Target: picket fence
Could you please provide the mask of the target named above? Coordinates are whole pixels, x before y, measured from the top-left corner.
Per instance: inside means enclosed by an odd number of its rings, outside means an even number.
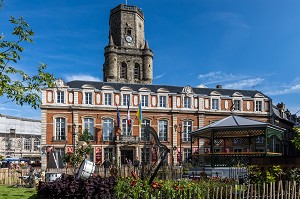
[[[244,185],[246,184],[239,185],[220,187],[216,187],[212,189],[207,188],[207,189],[202,191],[198,190],[186,190],[177,191],[173,190],[161,191],[157,191],[149,193],[142,193],[135,197],[131,197],[128,193],[119,194],[115,196],[102,196],[98,198],[117,199],[126,199],[130,198],[135,199],[135,198],[152,199],[211,199],[300,199],[300,192],[299,183],[288,181],[284,182],[280,181],[276,183],[265,183],[261,185],[256,184],[252,184]],[[94,198],[97,199],[97,197]]]

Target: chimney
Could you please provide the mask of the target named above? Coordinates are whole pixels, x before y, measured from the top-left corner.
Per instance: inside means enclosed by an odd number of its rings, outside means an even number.
[[[216,87],[216,88],[221,89],[222,89],[222,85],[220,84],[219,83]]]

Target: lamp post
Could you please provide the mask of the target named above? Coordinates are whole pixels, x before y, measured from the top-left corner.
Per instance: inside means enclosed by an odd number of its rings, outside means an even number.
[[[75,137],[76,133],[75,132],[76,128],[76,124],[74,122],[72,125],[72,138],[73,150],[74,158],[76,155],[76,150],[75,149],[76,145],[75,140],[76,142]],[[76,164],[74,160],[73,165],[75,169]]]

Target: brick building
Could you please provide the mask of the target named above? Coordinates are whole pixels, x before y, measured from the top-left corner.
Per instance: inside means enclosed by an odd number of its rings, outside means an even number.
[[[233,113],[237,115],[264,122],[274,123],[274,117],[272,99],[257,90],[238,90],[222,89],[221,84],[214,88],[193,88],[189,86],[152,85],[152,64],[153,54],[144,38],[144,14],[136,6],[120,5],[111,10],[110,17],[109,44],[105,48],[105,61],[103,68],[104,82],[78,81],[64,82],[61,78],[56,81],[57,88],[47,88],[43,90],[41,111],[42,117],[42,144],[49,152],[50,150],[61,157],[69,150],[72,151],[80,134],[86,129],[91,133],[91,143],[93,150],[89,157],[92,161],[101,162],[107,157],[111,158],[115,157],[119,164],[124,164],[126,158],[133,160],[137,157],[149,163],[155,160],[158,152],[154,147],[153,143],[144,132],[145,125],[149,124],[157,131],[160,141],[168,147],[171,152],[168,158],[168,163],[174,165],[186,160],[192,151],[189,133],[192,131],[228,116]],[[135,116],[140,102],[142,107],[142,127]],[[46,167],[48,158],[45,154],[42,158],[42,167]],[[120,123],[118,127],[117,108],[120,114]],[[203,144],[200,140],[200,150],[204,150]],[[183,157],[178,156],[181,149],[183,153]],[[130,126],[127,119],[131,121]]]

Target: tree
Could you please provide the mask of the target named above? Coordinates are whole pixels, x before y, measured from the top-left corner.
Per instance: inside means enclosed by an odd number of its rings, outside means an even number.
[[[291,141],[295,144],[296,148],[300,150],[300,127],[294,127],[293,130],[295,131],[296,135]]]
[[[11,64],[17,64],[21,58],[21,54],[24,49],[21,45],[24,42],[33,43],[33,39],[34,33],[30,27],[22,17],[17,19],[14,17],[12,15],[9,21],[13,24],[14,28],[12,32],[13,38],[16,38],[16,41],[7,41],[3,32],[0,36],[0,97],[7,97],[8,101],[12,101],[21,106],[25,103],[36,109],[38,108],[41,102],[40,93],[43,87],[54,87],[54,77],[52,74],[45,72],[46,68],[46,64],[41,63],[37,68],[37,74],[31,76],[23,71],[21,67],[17,67]],[[0,10],[3,6],[3,0],[0,0]]]

